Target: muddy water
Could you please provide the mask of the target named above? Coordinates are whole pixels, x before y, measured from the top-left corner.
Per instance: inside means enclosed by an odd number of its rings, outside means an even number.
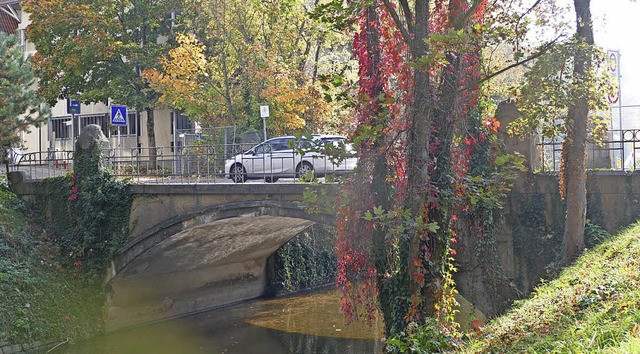
[[[382,353],[381,339],[383,328],[382,320],[370,325],[358,323],[346,326],[340,308],[339,292],[332,288],[310,293],[283,298],[258,300],[208,312],[114,333],[72,346],[61,347],[54,353],[265,353],[269,354],[290,353],[329,353],[357,354]]]

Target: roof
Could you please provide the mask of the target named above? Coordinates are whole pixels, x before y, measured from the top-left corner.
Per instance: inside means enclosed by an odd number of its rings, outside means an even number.
[[[4,32],[10,34],[15,34],[18,26],[18,21],[4,11],[0,10],[0,32]],[[0,0],[1,3],[2,0]]]
[[[16,14],[16,9],[14,5],[17,5],[22,1],[18,0],[0,0],[0,31],[10,34],[15,34],[18,27],[19,21]]]

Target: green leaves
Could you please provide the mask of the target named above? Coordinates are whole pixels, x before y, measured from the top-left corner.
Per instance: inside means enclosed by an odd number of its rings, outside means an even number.
[[[37,53],[34,57],[34,63],[40,80],[39,91],[51,105],[61,98],[75,96],[85,103],[96,102],[107,102],[110,98],[140,111],[155,103],[156,94],[148,88],[138,75],[140,69],[158,66],[158,56],[168,49],[165,41],[160,41],[160,37],[171,38],[169,14],[178,7],[178,0],[151,2],[140,0],[94,1],[85,3],[77,0],[62,0],[53,2],[40,0],[27,0],[22,3],[23,7],[30,15],[31,24],[27,28],[29,38],[35,44]]]
[[[25,59],[22,48],[19,44],[18,36],[10,36],[0,31],[0,143],[5,145],[12,144],[21,144],[18,132],[25,131],[34,126],[38,127],[48,118],[49,108],[41,105],[42,101],[36,94],[33,88],[36,82],[33,69],[29,60]]]
[[[416,233],[423,234],[426,232],[433,233],[439,230],[441,226],[436,222],[426,222],[422,215],[414,216],[410,209],[398,207],[390,210],[386,210],[381,206],[376,206],[371,210],[365,211],[362,219],[368,222],[373,222],[387,230],[387,238],[399,237],[403,239],[408,238],[410,234]]]
[[[592,136],[597,137],[601,124],[597,115],[608,106],[607,98],[615,89],[607,72],[604,52],[599,48],[593,47],[573,39],[563,43],[557,44],[546,54],[539,58],[525,75],[526,80],[518,87],[517,92],[519,96],[518,107],[522,113],[522,117],[509,126],[509,133],[517,135],[526,135],[534,133],[538,129],[542,136],[551,139],[563,135],[565,131],[565,121],[569,106],[582,97],[586,97],[589,102],[589,119],[593,128]],[[582,76],[575,75],[573,69],[576,52],[583,52],[592,58],[593,67]]]

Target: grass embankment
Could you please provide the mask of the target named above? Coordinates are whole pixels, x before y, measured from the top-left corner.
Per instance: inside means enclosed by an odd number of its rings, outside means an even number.
[[[571,266],[563,270],[559,277],[537,287],[530,299],[519,301],[509,313],[490,322],[479,336],[467,343],[464,353],[640,353],[640,222],[631,227],[584,254]]]
[[[56,342],[73,341],[95,335],[102,330],[103,298],[101,287],[101,279],[78,271],[63,269],[57,261],[60,253],[45,230],[30,221],[25,205],[4,185],[0,185],[0,342],[18,344],[30,343],[36,341]]]

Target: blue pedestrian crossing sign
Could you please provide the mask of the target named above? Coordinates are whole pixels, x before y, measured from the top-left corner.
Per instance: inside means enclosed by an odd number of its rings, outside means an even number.
[[[111,112],[111,124],[113,125],[122,126],[126,126],[127,124],[127,107],[122,105],[111,105],[110,114]]]

